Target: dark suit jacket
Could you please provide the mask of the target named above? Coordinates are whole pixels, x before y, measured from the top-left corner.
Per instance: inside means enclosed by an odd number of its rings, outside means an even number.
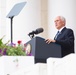
[[[74,34],[72,29],[69,29],[65,27],[66,28],[63,28],[61,32],[58,36],[56,40],[56,43],[61,45],[62,55],[62,57],[71,53],[74,53]]]

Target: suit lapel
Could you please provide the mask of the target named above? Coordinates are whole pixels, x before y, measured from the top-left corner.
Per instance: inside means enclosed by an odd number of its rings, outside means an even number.
[[[65,31],[66,27],[64,27],[61,32],[62,33]]]
[[[64,32],[66,28],[65,26],[59,34],[57,38],[56,39],[58,39],[61,35],[62,37],[63,32]],[[55,39],[55,37],[53,38]]]

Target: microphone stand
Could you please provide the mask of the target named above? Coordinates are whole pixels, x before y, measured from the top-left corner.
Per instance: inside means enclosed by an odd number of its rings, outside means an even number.
[[[31,39],[34,38],[34,32],[32,35],[28,34]]]

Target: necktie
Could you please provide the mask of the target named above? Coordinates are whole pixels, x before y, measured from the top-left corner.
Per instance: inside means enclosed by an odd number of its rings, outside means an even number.
[[[54,39],[58,39],[57,38],[59,34],[59,31],[58,31]]]

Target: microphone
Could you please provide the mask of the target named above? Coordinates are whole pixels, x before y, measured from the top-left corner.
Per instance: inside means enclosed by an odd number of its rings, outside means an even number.
[[[28,35],[30,36],[31,35],[38,34],[44,31],[43,28],[40,28],[36,29],[36,30],[29,33]]]

